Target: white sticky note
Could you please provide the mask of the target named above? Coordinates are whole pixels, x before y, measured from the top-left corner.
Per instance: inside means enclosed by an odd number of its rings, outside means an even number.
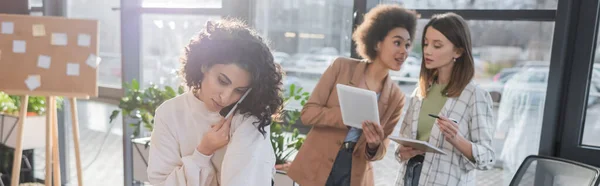
[[[87,65],[95,69],[97,68],[100,62],[100,58],[94,55],[95,54],[90,54],[87,59],[86,62]]]
[[[91,39],[90,35],[86,34],[79,34],[78,37],[78,46],[89,47],[90,45]]]
[[[68,63],[67,66],[67,75],[70,76],[79,76],[80,72],[80,68],[79,64],[75,63]]]
[[[52,33],[52,36],[51,41],[52,45],[65,46],[67,45],[67,34],[65,33]]]
[[[14,40],[13,43],[13,52],[16,53],[25,53],[26,51],[26,42],[22,40]]]
[[[26,78],[25,83],[29,90],[32,91],[40,87],[41,85],[41,77],[38,75],[29,75],[27,79]]]
[[[51,57],[49,56],[44,55],[40,55],[38,58],[37,65],[38,67],[46,69],[49,69],[51,64]]]
[[[1,30],[2,34],[13,34],[14,32],[14,23],[12,22],[2,22],[1,27],[2,27]]]
[[[46,35],[45,30],[45,26],[42,24],[35,24],[32,27],[33,35],[34,37],[38,37],[45,36]]]

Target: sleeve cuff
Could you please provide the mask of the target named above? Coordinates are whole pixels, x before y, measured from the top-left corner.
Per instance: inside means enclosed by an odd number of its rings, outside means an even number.
[[[383,157],[385,153],[385,143],[382,142],[377,149],[371,150],[369,149],[368,144],[365,144],[365,152],[366,156],[369,161],[374,161],[381,160]],[[371,151],[373,152],[370,152]]]
[[[461,159],[462,159],[464,167],[467,171],[474,170],[472,169],[486,170],[490,169],[493,167],[494,161],[495,158],[493,153],[489,154],[487,150],[483,147],[476,144],[472,143],[472,154],[475,161],[474,163],[470,160],[463,154]],[[480,154],[483,152],[485,154]]]
[[[461,154],[461,159],[463,162],[464,168],[465,168],[467,172],[472,170],[476,168],[478,166],[463,154]],[[479,161],[478,158],[478,150],[476,146],[476,145],[471,142],[472,146],[472,153],[473,157],[476,162]]]
[[[210,167],[211,163],[210,161],[212,156],[213,155],[208,156],[201,153],[197,150],[194,150],[193,154],[190,156],[187,157],[198,166],[201,167]]]

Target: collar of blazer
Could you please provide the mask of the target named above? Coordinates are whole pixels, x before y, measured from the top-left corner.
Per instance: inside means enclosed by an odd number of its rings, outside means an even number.
[[[381,115],[383,111],[382,109],[386,107],[389,102],[389,98],[392,93],[392,87],[394,82],[393,82],[388,74],[384,79],[384,82],[382,90],[378,102],[380,113]],[[354,69],[354,72],[349,72],[353,74],[349,83],[350,86],[355,86],[355,87],[359,85],[361,80],[364,78],[366,68],[370,63],[362,61],[358,62]]]

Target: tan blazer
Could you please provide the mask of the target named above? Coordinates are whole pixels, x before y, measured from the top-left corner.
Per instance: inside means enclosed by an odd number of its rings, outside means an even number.
[[[349,130],[343,123],[337,95],[336,84],[343,84],[357,87],[362,80],[368,63],[348,58],[337,58],[329,68],[323,74],[302,111],[301,120],[303,124],[313,126],[303,145],[299,151],[288,172],[289,177],[303,186],[324,186],[327,180],[338,152]],[[387,75],[378,101],[380,122],[383,127],[386,139],[379,147],[375,156],[369,157],[366,151],[366,140],[363,134],[359,139],[353,152],[351,186],[374,186],[372,167],[368,161],[380,160],[384,157],[389,141],[386,137],[391,134],[399,120],[406,96],[393,81]]]

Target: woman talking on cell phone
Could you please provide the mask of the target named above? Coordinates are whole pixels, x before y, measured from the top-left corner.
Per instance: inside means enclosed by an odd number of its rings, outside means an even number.
[[[492,140],[492,101],[488,92],[477,85],[472,80],[474,73],[474,64],[471,49],[471,41],[469,28],[463,18],[453,13],[446,13],[433,16],[424,28],[422,42],[423,59],[418,85],[412,95],[400,132],[400,137],[422,140],[443,150],[447,155],[435,153],[425,153],[419,150],[400,145],[396,152],[396,157],[403,166],[396,180],[397,185],[411,186],[424,185],[465,186],[475,185],[475,169],[484,170],[490,169],[494,165],[495,159],[495,153],[491,146]]]
[[[155,127],[152,133],[147,172],[151,184],[161,186],[264,186],[271,185],[274,171],[275,157],[270,141],[270,129],[271,115],[279,110],[283,102],[280,96],[282,75],[280,67],[275,63],[270,50],[261,37],[239,20],[225,19],[217,21],[209,21],[203,30],[198,33],[186,47],[182,60],[181,74],[190,91],[166,101],[157,108],[154,120]],[[222,117],[231,112],[234,113],[229,117]]]

